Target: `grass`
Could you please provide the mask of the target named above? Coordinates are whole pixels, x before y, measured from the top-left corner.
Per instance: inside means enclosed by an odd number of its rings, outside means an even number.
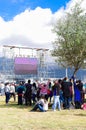
[[[0,130],[86,130],[86,111],[78,109],[64,110],[53,112],[50,108],[48,112],[41,113],[43,112],[31,112],[30,113],[31,107],[27,107],[24,105],[21,106],[17,105],[17,102],[14,102],[12,98],[7,106],[5,103],[5,98],[4,96],[0,96]]]

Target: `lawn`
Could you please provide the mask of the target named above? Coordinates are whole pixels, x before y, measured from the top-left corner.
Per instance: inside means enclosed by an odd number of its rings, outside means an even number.
[[[64,110],[53,112],[51,108],[50,108],[48,112],[31,112],[30,113],[31,107],[23,105],[21,106],[17,105],[17,102],[14,102],[12,98],[7,106],[5,103],[5,99],[4,96],[0,96],[0,130],[86,130],[86,111],[78,109]]]

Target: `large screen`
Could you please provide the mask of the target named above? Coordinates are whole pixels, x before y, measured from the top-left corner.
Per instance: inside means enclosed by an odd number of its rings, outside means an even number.
[[[38,62],[37,58],[33,58],[21,57],[16,57],[14,61],[14,73],[17,74],[37,74],[37,67],[38,69],[37,65],[38,67]]]

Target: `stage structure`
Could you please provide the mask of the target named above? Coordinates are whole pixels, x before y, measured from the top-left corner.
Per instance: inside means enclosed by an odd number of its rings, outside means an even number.
[[[35,79],[42,79],[57,78],[61,78],[65,77],[65,68],[59,67],[56,62],[53,61],[51,56],[50,54],[50,50],[45,48],[35,48],[23,47],[7,45],[4,45],[0,47],[0,81],[12,80],[19,79],[19,80],[32,78]],[[82,69],[77,73],[77,77],[85,81],[86,79],[86,69]],[[68,69],[68,77],[71,77],[71,71],[72,70]]]
[[[49,49],[37,48],[21,47],[17,46],[5,45],[3,47],[3,59],[2,64],[3,68],[2,69],[2,73],[7,79],[10,78],[26,78],[30,77],[37,78],[44,78],[48,77],[48,67],[46,63],[46,58],[48,54]]]

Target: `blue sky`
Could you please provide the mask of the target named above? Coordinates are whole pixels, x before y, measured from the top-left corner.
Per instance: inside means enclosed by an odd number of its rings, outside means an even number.
[[[45,8],[50,8],[53,13],[55,12],[60,8],[64,6],[65,8],[66,4],[71,0],[0,0],[0,15],[3,19],[7,21],[10,20],[16,15],[22,12],[26,9],[29,8],[33,10],[37,7],[39,6],[40,7],[44,9]]]

